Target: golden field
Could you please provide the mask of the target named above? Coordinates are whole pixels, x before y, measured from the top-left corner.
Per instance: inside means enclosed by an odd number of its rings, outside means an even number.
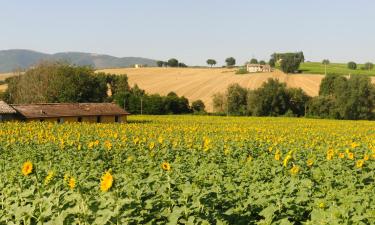
[[[235,69],[217,68],[121,68],[117,69],[112,69],[98,70],[98,72],[103,72],[117,74],[127,74],[129,78],[129,84],[132,85],[136,84],[148,93],[152,94],[157,93],[162,95],[166,95],[171,91],[188,98],[190,102],[200,99],[205,103],[207,111],[213,111],[212,100],[213,93],[224,92],[228,86],[233,83],[237,83],[244,87],[255,89],[259,87],[270,78],[275,78],[286,83],[290,87],[300,87],[309,95],[314,96],[318,95],[320,83],[324,75],[311,75],[307,74],[287,75],[278,70],[271,73],[260,73],[239,75],[235,74]],[[375,83],[375,78],[372,78],[374,83]]]
[[[224,92],[229,84],[237,83],[244,87],[252,89],[259,88],[268,78],[275,78],[286,83],[290,87],[301,87],[309,96],[314,96],[318,95],[320,83],[324,75],[301,74],[293,75],[287,75],[278,70],[271,73],[260,73],[240,75],[235,74],[236,69],[216,68],[119,68],[115,69],[110,69],[98,70],[98,72],[103,72],[117,74],[127,74],[129,78],[129,84],[132,85],[136,84],[150,94],[158,94],[165,95],[172,91],[181,96],[187,97],[190,102],[199,99],[203,100],[206,106],[206,111],[213,111],[212,102],[212,95],[219,92]],[[0,74],[0,81],[5,79],[13,75],[12,73]],[[0,91],[6,90],[6,85],[0,85]],[[371,79],[375,84],[375,76]]]

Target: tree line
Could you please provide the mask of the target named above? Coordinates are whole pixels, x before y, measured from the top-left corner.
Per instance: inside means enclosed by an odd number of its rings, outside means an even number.
[[[218,93],[213,96],[213,106],[216,113],[223,114],[246,116],[292,116],[299,117],[304,116],[308,117],[337,119],[362,120],[371,120],[375,119],[375,85],[371,83],[371,79],[367,76],[362,76],[358,75],[347,78],[345,76],[333,75],[327,75],[322,81],[320,87],[319,96],[313,97],[308,96],[301,88],[288,88],[286,84],[274,79],[270,79],[259,88],[255,90],[251,90],[244,88],[237,84],[233,84],[229,86],[224,94]]]
[[[182,96],[180,97],[176,94],[172,92],[165,96],[155,94],[150,95],[136,85],[130,88],[127,75],[119,75],[103,73],[96,73],[92,67],[70,65],[64,62],[50,62],[46,61],[39,64],[23,73],[6,79],[7,89],[4,93],[0,93],[0,98],[11,104],[46,103],[68,103],[91,102],[114,102],[123,107],[132,114],[173,114],[198,113],[204,112],[205,107],[202,101],[199,100],[194,102],[190,105],[188,99]]]

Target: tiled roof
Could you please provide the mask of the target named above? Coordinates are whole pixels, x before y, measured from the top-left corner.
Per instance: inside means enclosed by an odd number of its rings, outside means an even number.
[[[0,114],[15,114],[16,112],[13,108],[3,101],[0,101]]]
[[[124,115],[130,114],[123,109],[116,105],[112,103],[47,103],[45,104],[28,104],[12,105],[13,108],[23,116],[26,118],[39,118],[62,117],[70,117],[89,116]]]

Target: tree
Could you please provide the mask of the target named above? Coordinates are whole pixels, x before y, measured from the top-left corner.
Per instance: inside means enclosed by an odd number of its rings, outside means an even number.
[[[164,63],[163,61],[157,61],[156,63],[158,67],[163,67]]]
[[[6,96],[10,97],[6,100],[10,103],[22,104],[27,103],[43,103],[47,102],[51,103],[64,102],[102,102],[107,100],[107,79],[105,75],[101,74],[96,74],[93,68],[85,66],[76,66],[70,65],[64,62],[51,62],[46,61],[39,64],[24,73],[26,74],[13,77],[7,80],[8,87]]]
[[[271,58],[269,61],[269,65],[273,68],[274,68],[276,63],[275,60],[276,59]]]
[[[287,91],[287,93],[289,101],[288,107],[289,109],[293,114],[294,115],[300,117],[300,116],[304,116],[306,112],[305,112],[307,104],[307,103],[311,98],[300,88],[288,88]]]
[[[244,115],[246,114],[247,96],[247,90],[239,85],[240,84],[233,84],[228,86],[227,91],[227,99],[228,109],[228,113],[232,115]]]
[[[220,113],[224,113],[227,112],[227,99],[225,94],[221,93],[215,93],[212,97],[213,108],[214,112]]]
[[[178,67],[184,68],[189,67],[187,65],[181,62],[179,62],[178,65]]]
[[[366,64],[365,62],[364,68],[367,70],[372,70],[374,66],[373,63],[369,62],[367,62]]]
[[[352,70],[356,70],[357,68],[357,64],[355,62],[351,61],[352,62],[348,62],[347,67]]]
[[[215,65],[217,64],[216,60],[212,59],[208,59],[206,62],[207,64],[211,66],[211,68]]]
[[[236,62],[235,58],[231,57],[230,57],[225,60],[225,61],[227,65],[227,67],[231,67],[235,65],[236,63]]]
[[[253,57],[250,61],[250,64],[258,64],[258,60],[254,58]]]
[[[327,65],[331,64],[330,63],[330,61],[328,59],[324,59],[322,62],[322,63],[325,67],[325,75],[327,75]]]
[[[266,62],[263,60],[262,60],[258,63],[261,65],[266,65]]]
[[[172,58],[168,60],[168,66],[173,67],[178,67],[179,63],[177,59],[173,58]]]
[[[297,71],[300,65],[302,59],[300,58],[301,56],[295,53],[285,53],[281,58],[281,70],[286,73],[293,73]]]
[[[204,112],[205,110],[205,105],[202,100],[197,100],[193,102],[192,101],[192,105],[191,107],[194,112]]]
[[[253,91],[249,92],[248,101],[248,112],[254,116],[273,116],[284,115],[288,111],[289,107],[289,102],[290,98],[285,83],[281,83],[277,80],[272,79],[270,78],[259,88]]]

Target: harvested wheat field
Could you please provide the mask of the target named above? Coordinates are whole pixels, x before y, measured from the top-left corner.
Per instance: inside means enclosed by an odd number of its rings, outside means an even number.
[[[216,68],[129,68],[124,68],[120,69],[112,69],[100,70],[100,72],[104,72],[116,74],[128,74],[130,85],[137,84],[148,93],[156,93],[165,95],[172,91],[178,94],[186,97],[191,101],[199,99],[203,100],[206,106],[206,111],[212,111],[212,95],[218,92],[225,92],[227,86],[233,83],[237,83],[247,88],[254,89],[259,87],[269,78],[277,78],[282,82],[286,82],[289,87],[300,87],[308,94],[312,96],[318,95],[319,87],[323,75],[310,75],[306,74],[290,75],[286,75],[280,71],[276,71],[271,73],[258,73],[252,74],[236,75],[234,69]]]

